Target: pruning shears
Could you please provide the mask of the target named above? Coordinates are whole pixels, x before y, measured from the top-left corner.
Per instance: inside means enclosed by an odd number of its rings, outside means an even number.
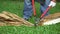
[[[42,12],[42,14],[38,19],[36,16],[36,11],[34,3],[35,3],[34,0],[32,0],[32,5],[34,17],[35,22],[36,21],[34,25],[37,26],[40,21],[45,15],[49,10],[51,7],[52,6],[48,6],[46,10],[45,10],[43,14]]]

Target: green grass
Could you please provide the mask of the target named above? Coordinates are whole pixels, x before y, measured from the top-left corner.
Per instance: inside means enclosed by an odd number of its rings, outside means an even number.
[[[36,28],[34,27],[21,26],[0,26],[0,34],[60,34],[60,24],[54,24],[56,25],[43,26],[37,26]],[[23,15],[23,11],[24,3],[19,1],[0,1],[0,12],[4,11],[8,11],[18,15],[18,16],[22,17]],[[60,3],[57,3],[57,6],[51,9],[50,12],[52,14],[58,12],[60,12]],[[40,16],[39,10],[40,8],[39,7],[39,3],[36,3],[36,5],[37,15]],[[30,22],[34,23],[34,17],[32,15],[32,19],[31,17],[29,21]]]

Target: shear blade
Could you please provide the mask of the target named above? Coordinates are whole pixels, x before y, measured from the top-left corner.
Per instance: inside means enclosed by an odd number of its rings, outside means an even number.
[[[40,21],[40,18],[36,18],[35,20],[35,24],[33,25],[37,26]]]

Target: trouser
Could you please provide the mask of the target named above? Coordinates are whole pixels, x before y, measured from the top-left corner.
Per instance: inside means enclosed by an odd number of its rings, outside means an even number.
[[[23,18],[29,19],[30,17],[30,15],[31,17],[33,12],[32,8],[32,4],[31,0],[24,0],[24,7],[23,14]],[[50,0],[45,0],[45,2],[43,5],[40,3],[41,4],[40,7],[41,14],[46,10],[50,2]],[[46,15],[45,16],[49,15],[49,10]],[[36,1],[37,1],[38,0],[36,0]],[[40,1],[41,3],[41,0]]]

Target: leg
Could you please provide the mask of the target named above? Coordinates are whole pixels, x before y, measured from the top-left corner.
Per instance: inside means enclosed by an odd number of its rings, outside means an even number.
[[[31,15],[32,17],[32,7],[31,0],[24,0],[24,6],[23,17],[25,19],[29,19],[30,17]]]
[[[44,5],[41,5],[40,9],[42,14],[47,8],[50,2],[50,0],[45,0],[45,1]],[[45,16],[49,15],[49,10],[46,15]]]

